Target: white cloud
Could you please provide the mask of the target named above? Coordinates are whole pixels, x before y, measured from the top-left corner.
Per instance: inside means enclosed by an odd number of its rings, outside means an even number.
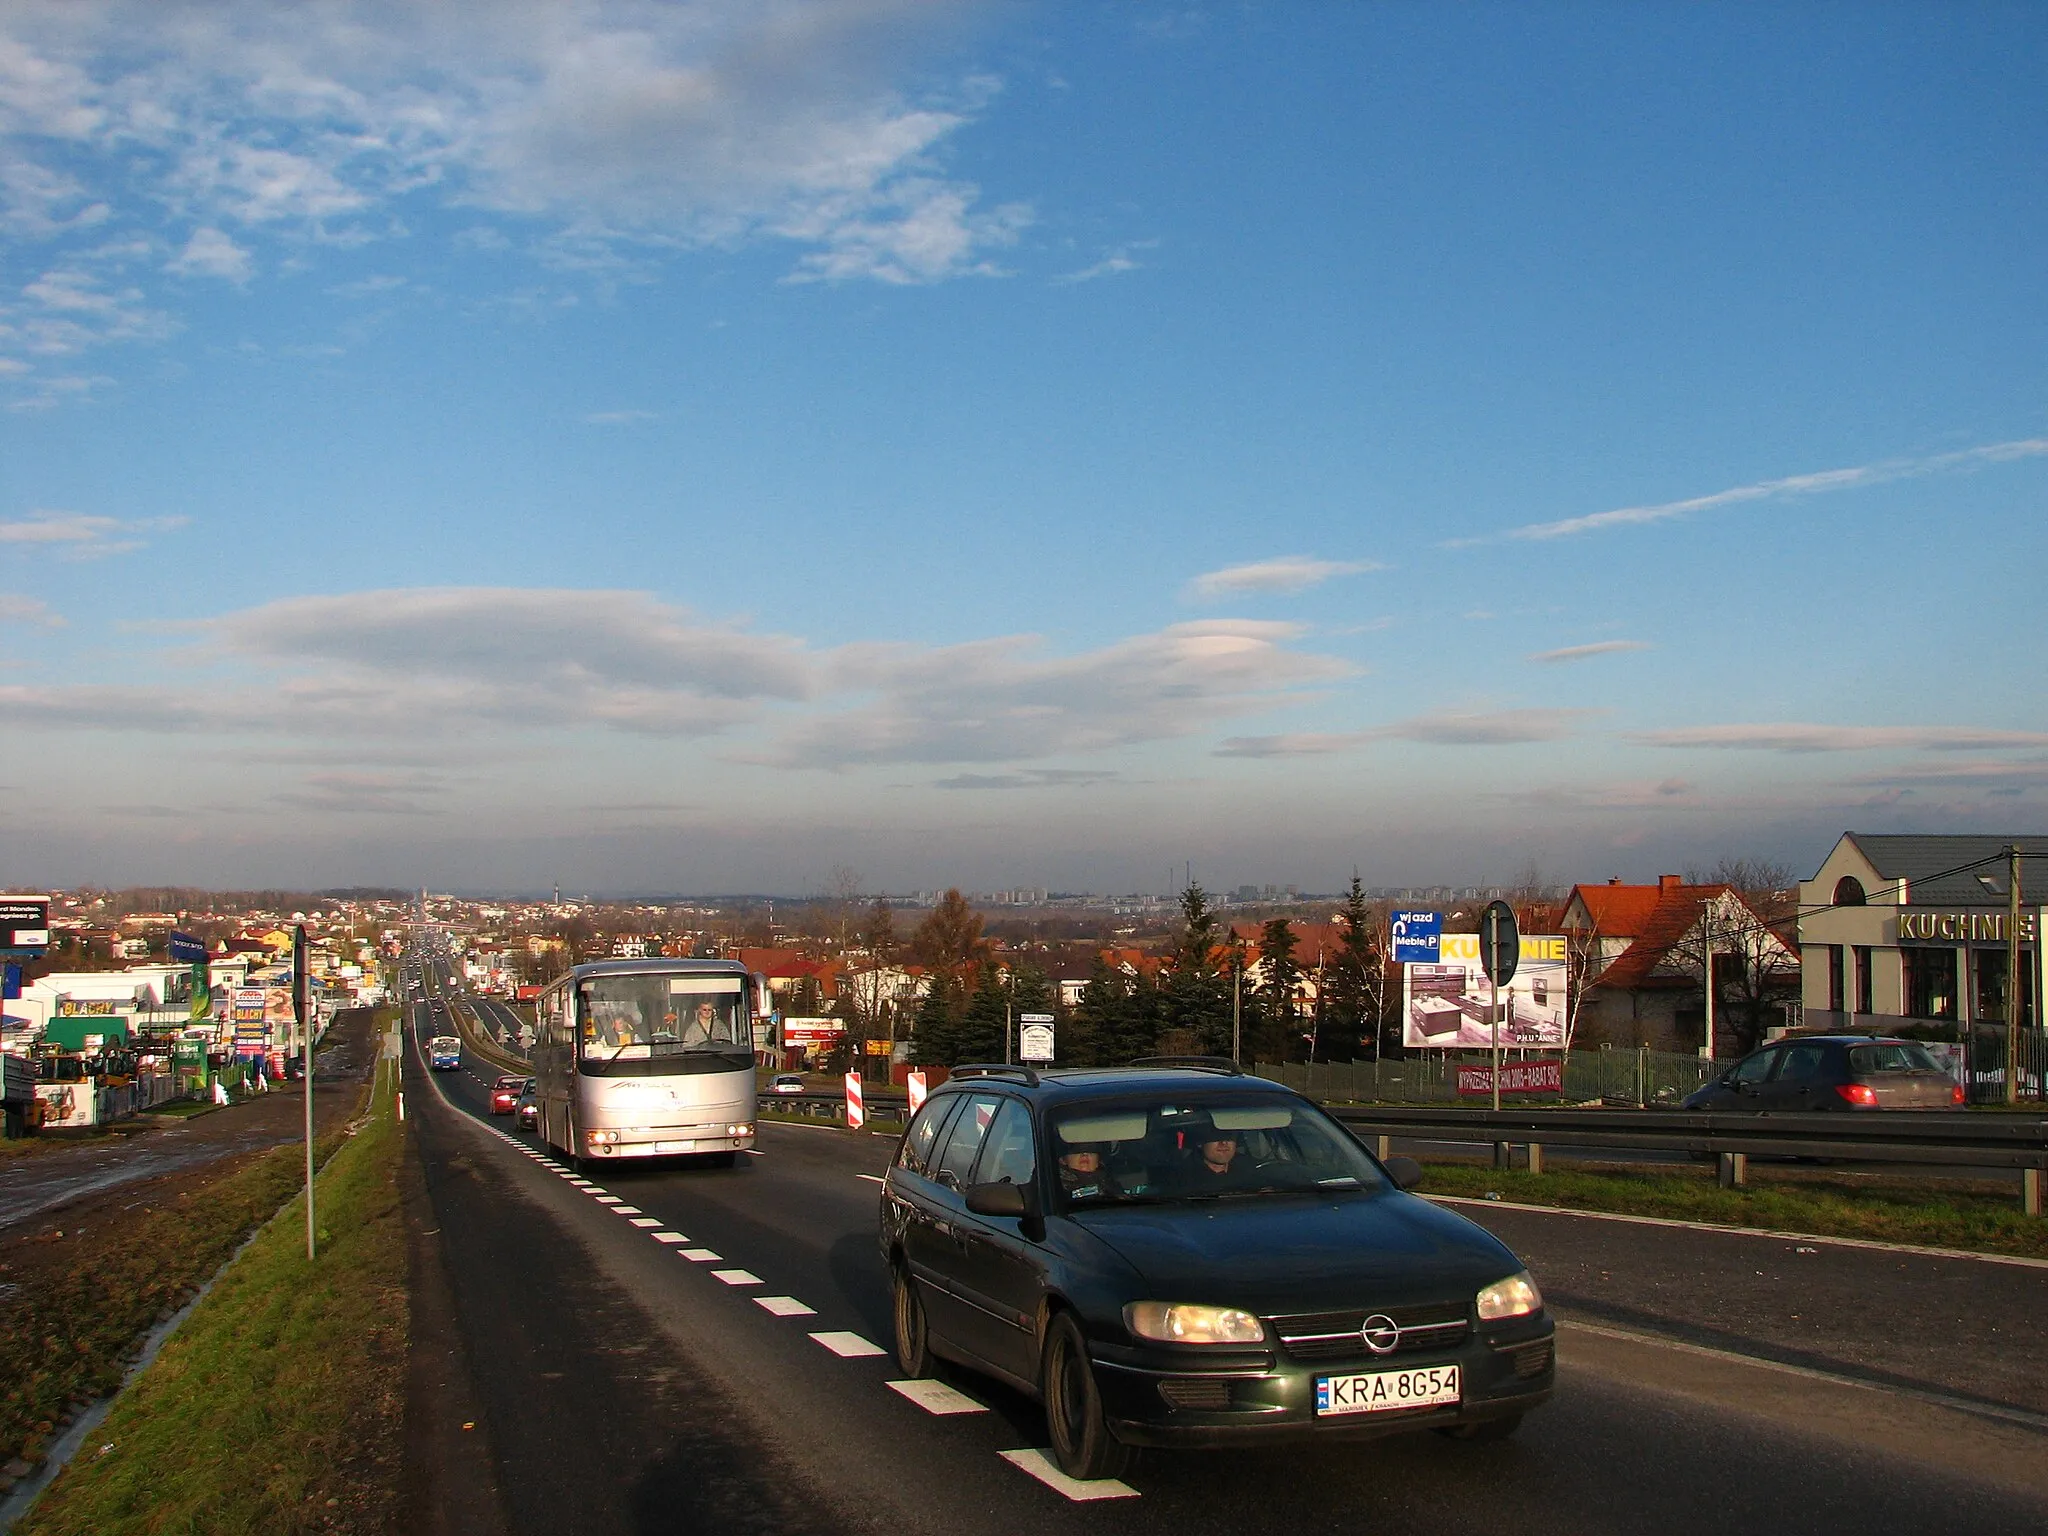
[[[1661,747],[1763,750],[1785,753],[1823,753],[1880,750],[1978,751],[2007,748],[2048,746],[2048,733],[1955,726],[1854,726],[1799,723],[1709,725],[1656,730],[1638,734],[1634,739],[1645,744]]]
[[[1221,569],[1198,576],[1189,582],[1186,595],[1200,599],[1243,593],[1290,593],[1309,589],[1333,578],[1386,569],[1376,561],[1331,561],[1302,556],[1279,556],[1256,562]]]
[[[40,599],[16,593],[0,592],[0,623],[17,623],[45,629],[57,629],[65,626],[67,621]]]
[[[1450,711],[1427,714],[1353,732],[1335,733],[1299,733],[1229,738],[1215,750],[1215,757],[1260,758],[1327,755],[1383,740],[1399,740],[1432,745],[1481,746],[1527,744],[1561,739],[1571,734],[1579,722],[1602,711],[1577,708],[1555,709],[1520,708],[1489,711]]]
[[[171,264],[171,270],[184,275],[212,277],[240,284],[246,282],[253,270],[252,255],[219,229],[207,226],[194,231],[180,254]]]
[[[1647,642],[1627,640],[1613,640],[1572,646],[1531,654],[1526,659],[1532,663],[1546,664],[1569,663],[1607,655],[1639,651],[1651,649]]]
[[[934,787],[951,790],[999,790],[1045,788],[1085,788],[1117,781],[1121,775],[1111,771],[1036,769],[1016,773],[994,774],[965,773],[934,781]]]
[[[130,552],[146,546],[146,534],[184,526],[186,519],[176,517],[126,521],[108,516],[38,509],[22,519],[0,520],[0,545],[11,544],[51,550],[69,559],[88,559]]]
[[[1043,657],[1036,637],[1013,636],[930,650],[898,646],[852,646],[838,653],[833,670],[836,689],[874,691],[875,701],[848,711],[803,721],[785,731],[761,759],[785,766],[834,768],[866,763],[1018,761],[1183,736],[1225,718],[1296,701],[1300,688],[1349,674],[1348,663],[1286,648],[1303,630],[1292,624],[1230,620],[1181,624],[1072,657]]]
[[[1525,525],[1498,535],[1470,537],[1449,541],[1453,546],[1468,546],[1503,539],[1544,541],[1612,528],[1657,523],[1736,504],[1794,498],[1988,466],[2048,455],[2048,437],[1996,443],[1932,456],[1896,459],[1757,482],[1683,500],[1625,507],[1560,520]]]
[[[1684,779],[1672,777],[1660,780],[1588,785],[1552,785],[1501,794],[1502,799],[1549,812],[1566,812],[1584,810],[1652,810],[1691,806],[1696,801],[1694,786]]]

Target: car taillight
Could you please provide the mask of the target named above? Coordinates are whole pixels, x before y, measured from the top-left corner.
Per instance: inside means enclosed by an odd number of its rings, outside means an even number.
[[[1850,1104],[1859,1107],[1876,1107],[1877,1098],[1874,1088],[1867,1084],[1857,1083],[1836,1085],[1836,1093]]]
[[[1965,1091],[1961,1083],[1952,1085],[1950,1100],[1953,1105],[1963,1105],[1966,1101]]]

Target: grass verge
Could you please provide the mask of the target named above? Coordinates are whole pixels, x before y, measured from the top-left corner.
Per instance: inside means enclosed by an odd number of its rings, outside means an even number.
[[[1427,1163],[1420,1192],[1481,1198],[1492,1194],[1505,1201],[1783,1231],[2048,1258],[2048,1221],[2023,1214],[2014,1192],[1957,1186],[1947,1181],[1874,1180],[1862,1175],[1750,1168],[1751,1184],[1740,1189],[1721,1189],[1710,1170],[1569,1169],[1534,1175],[1473,1164]]]
[[[115,1407],[87,1447],[17,1528],[25,1536],[74,1536],[111,1532],[289,1533],[381,1530],[389,1523],[400,1458],[409,1309],[398,1174],[403,1132],[391,1113],[391,1075],[384,1072],[368,1121],[332,1158],[317,1181],[320,1257],[310,1266],[305,1256],[303,1206],[298,1199],[260,1233]]]

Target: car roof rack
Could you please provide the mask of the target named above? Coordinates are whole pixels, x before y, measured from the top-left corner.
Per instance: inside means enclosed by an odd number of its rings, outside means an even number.
[[[1040,1083],[1039,1074],[1031,1068],[1012,1064],[992,1063],[974,1063],[956,1066],[950,1069],[949,1080],[965,1077],[1004,1077],[1016,1079],[1027,1086],[1036,1087]]]
[[[1162,1068],[1204,1070],[1226,1075],[1244,1076],[1242,1066],[1229,1058],[1203,1055],[1155,1055],[1135,1059],[1127,1065],[1139,1068]]]

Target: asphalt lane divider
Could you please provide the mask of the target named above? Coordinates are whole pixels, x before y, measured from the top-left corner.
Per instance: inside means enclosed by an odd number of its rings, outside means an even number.
[[[722,1256],[708,1248],[679,1246],[689,1241],[597,1185],[493,1124],[477,1119],[486,1131],[540,1166],[550,1170],[599,1205],[627,1218],[654,1240],[692,1263],[722,1263]],[[1084,1502],[1140,1496],[1138,1490],[1115,1479],[1084,1481],[1065,1476],[1041,1448],[999,1450],[1002,1459],[1069,1500]],[[953,1417],[989,1412],[985,1405],[940,1381],[887,1380],[885,1387],[934,1417]],[[888,1351],[856,1331],[824,1330],[806,1333],[808,1338],[838,1358],[852,1360],[886,1358]],[[817,1310],[793,1296],[757,1295],[750,1299],[775,1318],[816,1317]],[[766,1284],[761,1277],[744,1268],[727,1268],[709,1272],[729,1288],[745,1289]],[[435,1090],[446,1107],[457,1108],[436,1083]],[[884,1183],[879,1175],[857,1175],[867,1182]]]

